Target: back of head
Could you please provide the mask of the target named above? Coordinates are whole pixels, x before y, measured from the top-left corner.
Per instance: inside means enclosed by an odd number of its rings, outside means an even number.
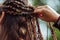
[[[0,35],[1,35],[0,38],[0,40],[19,40],[26,39],[25,35],[26,37],[26,33],[27,27],[26,29],[27,25],[26,18],[24,16],[14,15],[9,13],[5,13],[4,18],[2,21],[4,22],[0,25],[2,25],[1,30],[2,31]],[[22,4],[26,5],[27,4],[26,0],[17,0],[18,2],[22,2]],[[5,1],[3,5],[5,5],[10,2],[15,1],[16,0],[8,0],[6,1]],[[26,32],[22,32],[22,30],[24,31]],[[8,10],[5,11],[8,12]],[[9,10],[10,10],[10,9],[9,8]]]

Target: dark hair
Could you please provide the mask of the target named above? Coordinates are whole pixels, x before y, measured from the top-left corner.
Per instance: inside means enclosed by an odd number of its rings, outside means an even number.
[[[3,31],[4,29],[3,34],[4,39],[3,37],[3,40],[19,40],[19,37],[22,35],[19,30],[21,29],[19,28],[24,28],[26,31],[26,27],[27,27],[25,18],[21,16],[15,16],[17,15],[13,16],[15,15],[6,14],[4,18],[4,20],[2,25],[3,27],[1,28],[4,28]],[[7,39],[5,39],[4,38],[6,38],[7,35]]]
[[[0,40],[14,40],[25,39],[25,37],[24,37],[26,34],[26,32],[24,33],[20,30],[26,30],[27,28],[26,29],[27,25],[26,20],[24,16],[16,15],[11,14],[9,13],[5,13],[4,19],[1,21],[3,21],[2,26],[1,30],[2,28],[1,32],[2,30]],[[7,4],[11,1],[7,0],[9,1],[4,1],[6,2],[2,5],[8,5],[6,4],[10,5],[11,4]],[[20,1],[24,4],[25,6],[24,2]],[[8,12],[8,10],[5,11]],[[9,8],[9,10],[10,10],[10,9]],[[21,29],[21,28],[22,28],[23,29]]]
[[[3,22],[2,22],[2,30],[1,30],[2,32],[1,32],[0,40],[37,40],[37,33],[36,33],[36,18],[34,16],[32,16],[34,10],[32,7],[25,6],[26,4],[24,4],[23,0],[22,1],[19,1],[19,0],[15,0],[23,4],[19,4],[19,3],[16,5],[14,4],[15,2],[13,1],[10,2],[10,1],[5,1],[5,3],[3,5],[7,6],[7,8],[6,9],[3,9],[5,11],[5,16],[4,16],[4,19],[2,20]],[[41,34],[40,31],[39,31],[40,29],[39,29],[39,26],[37,21],[37,26],[38,26],[38,32],[39,32],[39,34]],[[21,13],[19,12],[21,10],[23,11]],[[16,9],[19,9],[19,11],[16,10]],[[13,11],[13,13],[11,13]],[[23,13],[23,15],[21,15]],[[18,8],[19,5],[19,8]],[[8,6],[10,6],[8,7]],[[42,37],[41,38],[42,39]],[[13,5],[12,5],[13,4]],[[15,6],[14,5],[15,5]]]

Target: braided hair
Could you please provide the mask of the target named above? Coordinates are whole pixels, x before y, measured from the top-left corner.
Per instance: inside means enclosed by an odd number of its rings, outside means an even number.
[[[2,25],[2,33],[0,39],[1,40],[26,40],[27,31],[26,33],[27,29],[27,21],[26,23],[27,19],[26,21],[26,16],[28,16],[28,14],[31,14],[33,12],[33,8],[31,7],[26,6],[26,4],[22,1],[24,0],[20,1],[22,0],[8,0],[4,2],[2,9],[3,12],[4,10],[5,14],[4,19]],[[30,11],[31,13],[29,13]],[[25,15],[26,13],[27,15]]]
[[[34,8],[26,5],[25,2],[27,0],[23,1],[25,0],[7,0],[3,3],[3,7],[2,5],[0,12],[2,11],[6,12],[5,13],[4,19],[2,25],[2,30],[0,40],[39,40],[36,38],[39,38],[41,40],[43,40],[39,27],[38,20],[37,21],[36,17],[33,16],[35,16],[33,12],[34,10]],[[37,24],[38,29],[38,33],[37,35],[36,28],[36,22]],[[37,37],[37,36],[38,36],[39,37]]]

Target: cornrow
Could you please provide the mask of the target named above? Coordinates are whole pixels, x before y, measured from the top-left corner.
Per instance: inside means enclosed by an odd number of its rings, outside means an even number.
[[[22,0],[9,0],[5,1],[1,9],[1,11],[4,11],[6,13],[5,18],[3,22],[3,25],[5,29],[4,32],[5,32],[5,31],[6,29],[6,33],[5,33],[6,35],[5,34],[4,36],[1,40],[3,40],[7,34],[8,35],[7,39],[4,39],[6,40],[43,40],[42,34],[41,34],[39,26],[38,21],[36,17],[33,16],[35,16],[33,12],[34,12],[34,8],[26,5],[25,4],[23,1],[24,0],[20,1]],[[36,31],[36,26],[37,24],[38,32],[36,32]],[[37,33],[38,33],[38,34],[37,35]],[[38,37],[37,38],[37,36],[38,36]]]
[[[34,8],[29,6],[26,6],[23,1],[17,0],[13,0],[15,1],[6,1],[4,4],[3,10],[8,13],[13,14],[11,13],[16,14],[21,14],[26,13],[27,15],[27,12],[33,12],[34,10]]]

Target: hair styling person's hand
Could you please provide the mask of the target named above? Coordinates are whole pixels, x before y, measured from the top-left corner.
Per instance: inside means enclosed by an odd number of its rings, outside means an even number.
[[[39,6],[35,9],[34,13],[37,14],[38,17],[43,20],[49,22],[56,22],[59,17],[59,14],[50,7],[51,6],[46,5],[44,6]]]

